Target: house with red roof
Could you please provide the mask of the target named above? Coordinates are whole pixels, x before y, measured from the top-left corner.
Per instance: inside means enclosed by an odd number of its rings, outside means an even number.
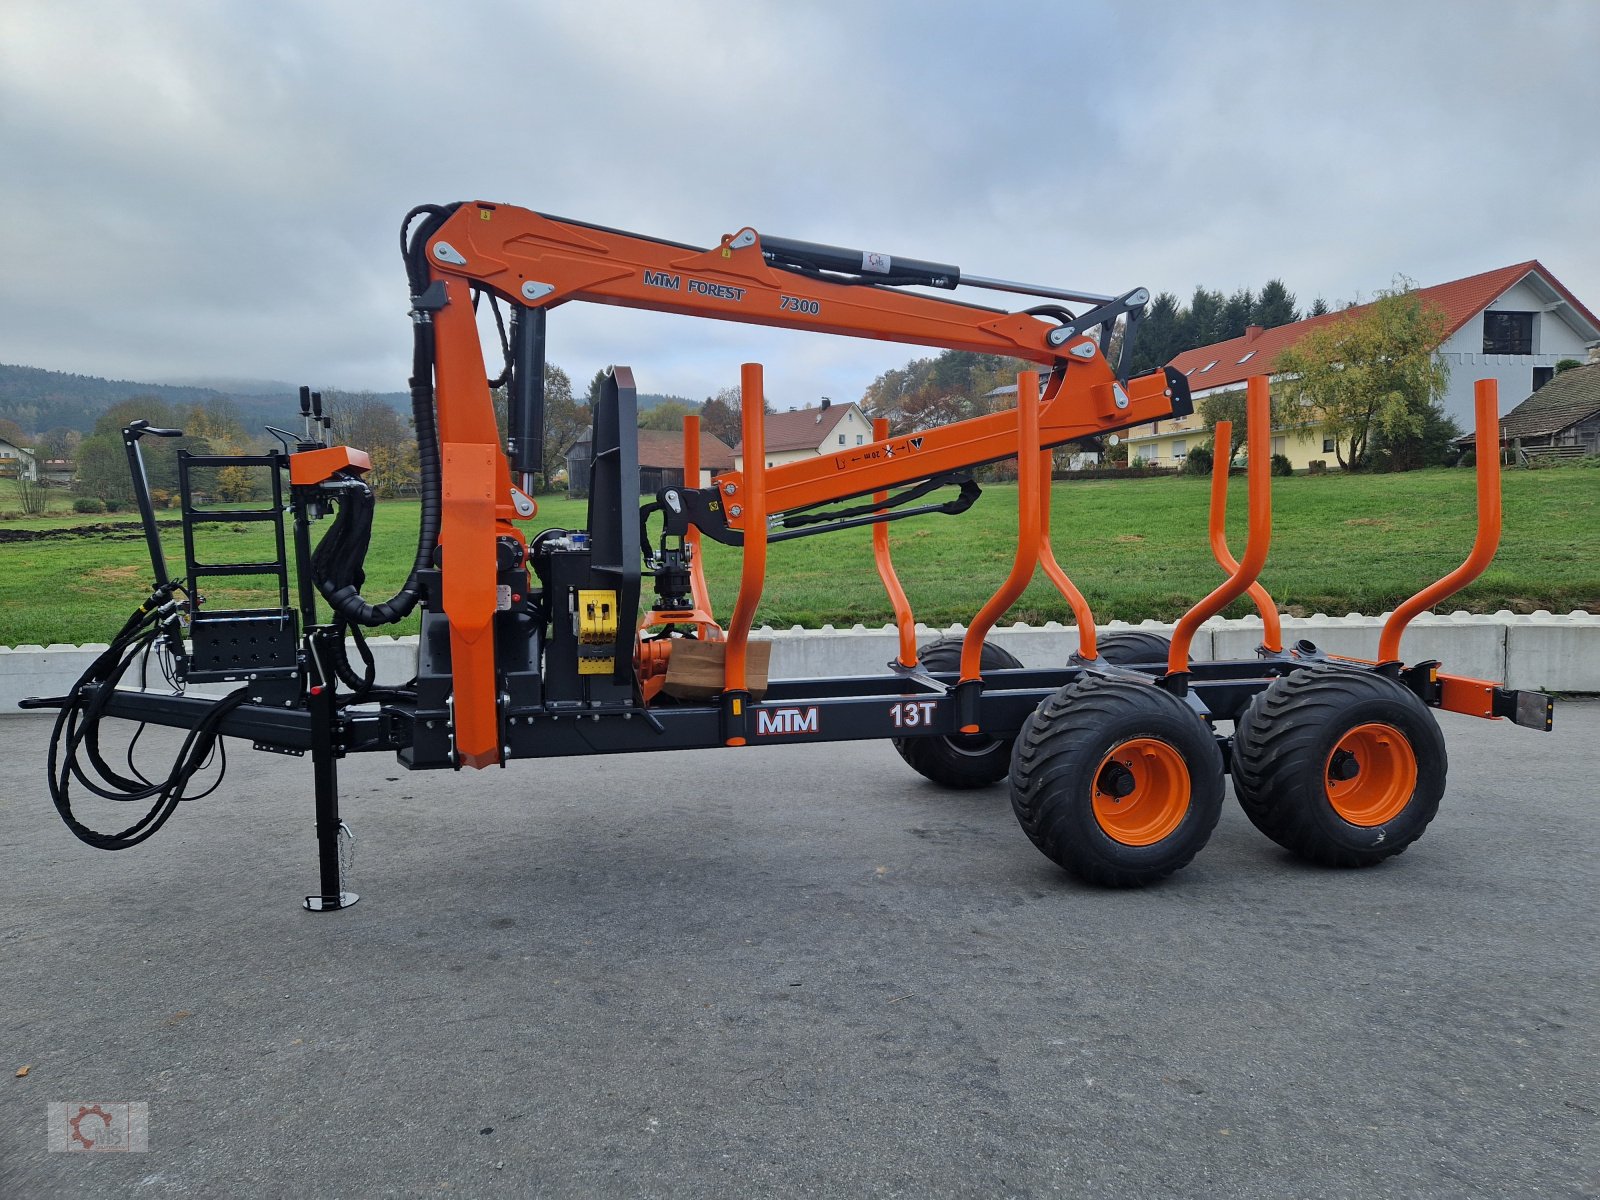
[[[764,419],[765,465],[770,467],[814,457],[843,448],[863,445],[871,441],[871,424],[857,404],[834,405],[825,399],[822,406],[769,414]],[[735,470],[744,471],[745,449],[742,439],[733,449]]]
[[[681,432],[645,429],[638,429],[637,444],[641,496],[652,496],[663,487],[684,485],[684,437]],[[592,430],[586,430],[581,438],[565,450],[569,499],[588,496],[592,463]],[[708,486],[714,474],[725,472],[734,465],[733,449],[712,434],[702,431],[700,435],[700,478],[689,486]]]
[[[1600,320],[1535,259],[1415,291],[1424,303],[1445,313],[1448,333],[1437,352],[1449,369],[1449,384],[1443,399],[1443,408],[1466,432],[1472,428],[1474,382],[1482,377],[1498,379],[1502,415],[1553,377],[1556,364],[1564,358],[1585,359],[1589,347],[1600,342]],[[1340,321],[1350,309],[1268,329],[1250,327],[1243,336],[1184,352],[1169,364],[1187,376],[1197,408],[1193,416],[1134,427],[1127,434],[1130,455],[1160,465],[1180,465],[1189,450],[1207,438],[1202,412],[1206,397],[1240,389],[1251,375],[1273,372],[1278,357],[1312,331]],[[1333,461],[1333,445],[1316,424],[1309,421],[1273,429],[1272,453],[1285,455],[1301,470],[1314,460]]]

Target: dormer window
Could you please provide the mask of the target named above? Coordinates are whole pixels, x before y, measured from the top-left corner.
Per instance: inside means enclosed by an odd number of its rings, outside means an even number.
[[[1533,338],[1534,312],[1489,311],[1484,313],[1483,354],[1498,354],[1528,355],[1533,353]]]

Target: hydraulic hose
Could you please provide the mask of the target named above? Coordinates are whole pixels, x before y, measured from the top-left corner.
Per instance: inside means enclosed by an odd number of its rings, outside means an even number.
[[[87,669],[64,700],[53,731],[48,758],[49,785],[53,803],[68,829],[84,843],[106,850],[122,850],[143,842],[162,827],[183,799],[194,776],[204,767],[218,743],[221,720],[248,698],[244,687],[215,702],[204,718],[189,731],[167,777],[158,781],[128,779],[109,769],[98,752],[98,728],[118,682],[134,660],[158,634],[167,595],[158,590],[144,606],[134,612],[108,648]],[[125,802],[152,800],[152,805],[139,820],[117,832],[104,832],[85,825],[74,814],[69,793],[74,779],[100,797]],[[78,759],[83,751],[97,775],[89,773]]]
[[[363,563],[370,543],[374,502],[370,486],[352,474],[332,493],[339,513],[313,556],[313,577],[317,587],[339,618],[354,626],[379,626],[399,622],[413,610],[421,597],[420,573],[434,566],[441,521],[441,468],[433,380],[435,353],[433,325],[427,311],[414,310],[414,348],[410,390],[418,450],[421,511],[416,555],[406,581],[394,596],[375,605],[359,594],[365,579]],[[424,245],[436,229],[458,206],[425,206],[412,210],[402,225],[401,242],[414,305],[429,284]],[[420,213],[429,214],[408,242],[406,235],[412,220]]]

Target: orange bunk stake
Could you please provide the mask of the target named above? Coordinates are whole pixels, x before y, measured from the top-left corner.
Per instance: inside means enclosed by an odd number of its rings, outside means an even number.
[[[1090,661],[1097,658],[1096,624],[1088,602],[1059,565],[1054,555],[1050,537],[1050,523],[1052,495],[1053,450],[1043,450],[1039,455],[1041,480],[1038,554],[1039,564],[1067,601],[1073,612],[1078,631],[1079,656]]]
[[[914,616],[908,600],[895,572],[892,562],[887,524],[880,522],[872,527],[872,537],[875,565],[892,604],[899,636],[898,664],[904,667],[915,667],[918,661]],[[889,422],[884,418],[875,418],[873,422],[873,438],[875,444],[886,443],[889,437]],[[874,500],[880,504],[888,499],[888,491],[881,490],[874,493]]]
[[[1397,607],[1385,624],[1381,633],[1378,658],[1380,662],[1400,661],[1401,636],[1414,617],[1472,582],[1487,568],[1497,550],[1502,523],[1497,380],[1480,378],[1475,385],[1476,480],[1478,525],[1472,550],[1462,565]]]
[[[743,517],[744,539],[739,589],[726,638],[723,713],[726,745],[743,746],[749,699],[746,670],[748,636],[764,585],[767,551],[767,501],[765,489],[764,390],[762,366],[751,363],[741,367],[742,438],[746,453],[742,484],[725,484],[721,498],[730,517]]]
[[[984,639],[997,620],[1026,589],[1039,562],[1041,505],[1040,486],[1041,459],[1039,425],[1039,379],[1036,371],[1024,371],[1018,374],[1017,415],[1018,500],[1019,534],[1011,570],[1003,584],[972,620],[963,642],[960,665],[960,685],[970,697],[976,689],[965,685],[981,685],[981,658]],[[960,713],[962,733],[980,732],[975,704]]]
[[[1176,625],[1169,654],[1168,671],[1171,676],[1185,674],[1188,670],[1189,650],[1194,634],[1201,624],[1247,591],[1255,581],[1266,561],[1271,535],[1270,452],[1270,392],[1268,380],[1263,376],[1253,376],[1248,380],[1247,419],[1249,527],[1245,556],[1230,578],[1186,612]],[[1211,517],[1215,552],[1215,531],[1221,518],[1214,504]]]
[[[1218,564],[1231,576],[1241,569],[1228,547],[1226,533],[1229,467],[1227,457],[1216,451],[1217,446],[1231,446],[1231,421],[1217,421],[1213,443],[1214,456],[1210,495],[1209,534],[1211,550]],[[1281,620],[1274,601],[1260,582],[1251,582],[1248,592],[1262,619],[1264,628],[1262,648],[1270,654],[1282,653]]]

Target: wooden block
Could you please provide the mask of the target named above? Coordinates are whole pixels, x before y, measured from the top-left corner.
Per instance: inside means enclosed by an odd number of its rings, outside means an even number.
[[[708,642],[691,639],[674,639],[663,691],[679,699],[702,700],[713,698],[724,690],[726,644],[722,642]],[[770,641],[752,639],[747,642],[746,659],[747,688],[754,699],[760,699],[766,692],[772,645]]]

